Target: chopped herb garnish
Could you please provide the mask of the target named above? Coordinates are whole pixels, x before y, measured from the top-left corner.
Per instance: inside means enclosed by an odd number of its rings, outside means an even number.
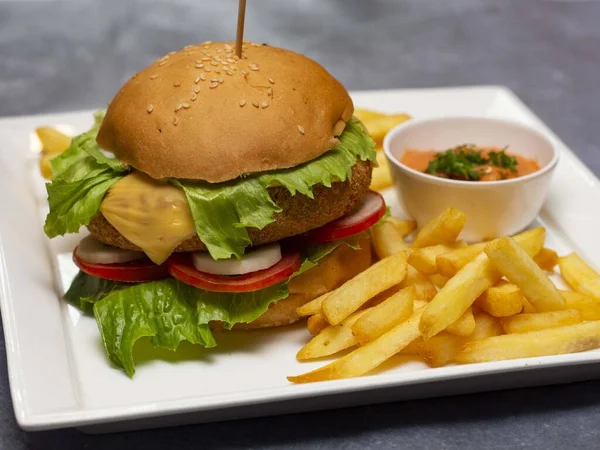
[[[492,151],[487,153],[487,157],[473,145],[468,144],[453,148],[437,154],[433,160],[429,162],[425,172],[433,175],[463,180],[478,181],[485,172],[485,166],[489,165],[506,169],[512,172],[516,172],[517,160],[514,156],[506,154],[506,147],[499,151]],[[507,173],[501,172],[502,179],[506,179]]]

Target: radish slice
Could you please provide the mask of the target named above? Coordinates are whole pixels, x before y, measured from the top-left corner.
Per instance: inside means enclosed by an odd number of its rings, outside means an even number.
[[[345,227],[357,223],[363,222],[367,219],[376,215],[382,211],[385,211],[385,202],[381,196],[382,195],[377,194],[370,190],[366,195],[362,203],[353,211],[349,214],[335,221],[335,225],[338,227]]]
[[[279,262],[282,258],[281,248],[278,243],[274,243],[260,247],[247,253],[240,259],[232,258],[225,260],[214,260],[209,253],[203,252],[196,252],[192,254],[193,264],[196,269],[201,272],[217,275],[240,275],[250,273],[269,268]]]
[[[81,241],[75,251],[76,256],[82,261],[95,264],[114,264],[123,263],[143,258],[146,256],[143,252],[122,249],[102,243],[91,235],[89,235]]]

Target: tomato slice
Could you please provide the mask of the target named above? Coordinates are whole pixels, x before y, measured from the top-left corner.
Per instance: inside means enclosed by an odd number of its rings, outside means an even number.
[[[281,260],[274,265],[266,269],[242,275],[230,276],[216,275],[198,271],[194,266],[190,254],[186,253],[173,254],[167,261],[168,269],[171,275],[182,282],[207,291],[236,293],[257,291],[279,283],[287,279],[300,268],[301,260],[299,252],[287,250]]]
[[[123,282],[146,282],[171,277],[165,264],[161,265],[157,265],[147,258],[140,259],[124,263],[110,264],[99,264],[82,261],[76,254],[77,248],[73,253],[73,260],[80,270],[94,277]]]
[[[378,193],[374,191],[368,191],[362,203],[353,211],[349,214],[338,219],[320,228],[308,232],[306,236],[306,241],[317,243],[322,243],[334,241],[358,234],[366,230],[375,224],[384,216],[386,209],[386,205],[382,196]]]

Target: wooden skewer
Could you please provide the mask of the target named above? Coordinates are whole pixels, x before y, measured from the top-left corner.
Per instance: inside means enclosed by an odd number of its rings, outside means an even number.
[[[236,54],[240,59],[242,56],[242,52],[243,36],[245,16],[246,0],[239,0],[238,13],[237,31],[236,38]]]

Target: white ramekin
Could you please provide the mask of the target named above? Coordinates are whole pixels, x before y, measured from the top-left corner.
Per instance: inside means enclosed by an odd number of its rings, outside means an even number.
[[[405,211],[416,220],[419,227],[436,216],[445,208],[452,206],[464,212],[468,219],[461,237],[468,241],[483,240],[516,233],[525,228],[535,219],[547,195],[552,175],[558,161],[558,151],[549,139],[537,130],[521,124],[502,119],[479,117],[444,117],[409,121],[392,129],[384,139],[384,151],[388,160],[395,188]],[[463,144],[474,144],[480,146],[509,147],[507,151],[538,160],[541,170],[519,178],[489,182],[472,182],[440,178],[414,170],[399,162],[400,157],[406,149],[442,151]]]

